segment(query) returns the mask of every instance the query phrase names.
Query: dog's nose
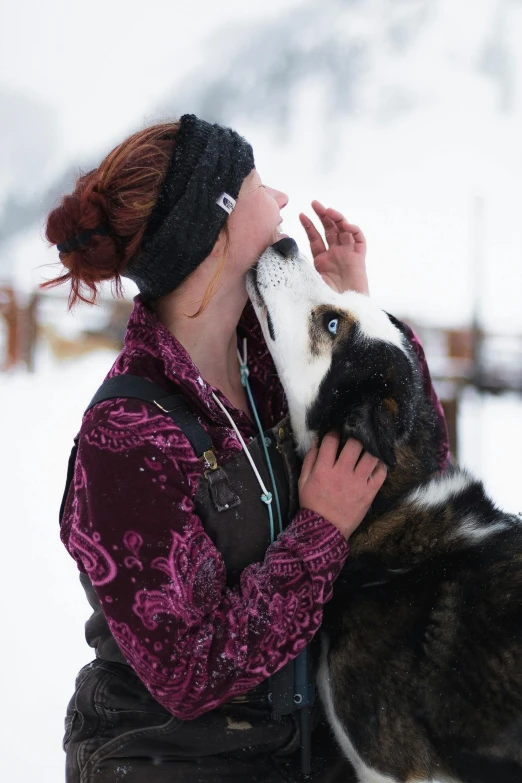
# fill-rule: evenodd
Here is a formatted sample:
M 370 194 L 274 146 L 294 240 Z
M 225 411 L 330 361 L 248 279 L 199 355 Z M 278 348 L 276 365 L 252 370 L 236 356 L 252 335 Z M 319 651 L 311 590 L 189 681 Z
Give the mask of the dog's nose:
M 298 251 L 297 244 L 295 240 L 289 237 L 284 237 L 274 244 L 273 243 L 272 248 L 282 255 L 285 258 L 290 258 L 296 255 Z

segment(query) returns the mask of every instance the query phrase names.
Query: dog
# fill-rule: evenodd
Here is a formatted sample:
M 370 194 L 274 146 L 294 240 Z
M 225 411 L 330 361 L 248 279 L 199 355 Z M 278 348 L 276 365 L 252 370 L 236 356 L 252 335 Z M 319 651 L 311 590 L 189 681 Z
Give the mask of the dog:
M 265 251 L 247 275 L 246 286 L 285 391 L 297 453 L 303 458 L 314 438 L 334 429 L 341 433 L 340 448 L 352 436 L 388 467 L 388 475 L 363 522 L 350 538 L 350 553 L 325 610 L 322 628 L 322 653 L 317 676 L 319 692 L 338 745 L 351 763 L 359 783 L 513 783 L 522 781 L 522 518 L 500 511 L 489 498 L 481 482 L 459 467 L 451 465 L 442 475 L 438 468 L 435 412 L 423 389 L 417 358 L 402 324 L 360 293 L 332 291 L 290 238 L 284 238 Z

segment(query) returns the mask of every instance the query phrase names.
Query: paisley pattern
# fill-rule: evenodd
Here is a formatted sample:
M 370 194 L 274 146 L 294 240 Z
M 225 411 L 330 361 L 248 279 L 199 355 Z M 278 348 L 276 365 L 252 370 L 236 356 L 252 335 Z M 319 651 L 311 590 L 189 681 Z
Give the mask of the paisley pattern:
M 69 545 L 74 548 L 81 561 L 83 568 L 89 577 L 94 587 L 106 585 L 111 582 L 117 574 L 117 568 L 116 564 L 105 548 L 99 543 L 100 539 L 99 534 L 94 534 L 90 537 L 76 526 L 71 531 L 69 541 Z
M 137 592 L 133 609 L 147 628 L 154 629 L 158 626 L 159 616 L 172 614 L 177 617 L 184 616 L 184 623 L 189 627 L 199 623 L 204 616 L 219 600 L 220 594 L 216 591 L 220 584 L 220 580 L 216 578 L 216 569 L 222 564 L 213 562 L 212 552 L 208 552 L 207 539 L 203 533 L 196 536 L 190 535 L 181 535 L 171 529 L 172 543 L 168 557 L 158 557 L 151 561 L 151 568 L 161 570 L 169 580 L 158 590 L 142 590 Z M 224 567 L 220 576 L 224 577 Z
M 123 537 L 123 543 L 126 549 L 130 551 L 131 555 L 124 558 L 124 563 L 125 567 L 129 568 L 138 567 L 140 571 L 144 568 L 138 554 L 143 543 L 143 539 L 140 534 L 131 530 L 125 533 Z
M 154 697 L 176 716 L 189 720 L 254 687 L 292 658 L 308 643 L 320 627 L 323 607 L 332 595 L 333 584 L 349 552 L 348 544 L 335 527 L 318 515 L 303 508 L 267 551 L 263 561 L 251 565 L 242 572 L 239 586 L 227 588 L 224 562 L 194 511 L 194 499 L 203 469 L 181 431 L 170 419 L 139 400 L 111 400 L 101 403 L 86 414 L 82 424 L 74 478 L 65 509 L 61 530 L 62 540 L 79 567 L 91 579 L 113 635 L 125 657 Z M 108 375 L 130 372 L 150 379 L 172 392 L 180 391 L 212 439 L 218 461 L 224 462 L 241 448 L 225 416 L 212 397 L 213 390 L 231 414 L 247 443 L 256 435 L 248 417 L 202 379 L 186 351 L 137 296 L 127 331 L 124 348 Z M 238 338 L 247 337 L 250 382 L 264 429 L 273 426 L 287 413 L 283 391 L 254 312 L 248 302 L 238 327 Z M 420 344 L 416 348 L 426 381 L 426 392 L 436 401 Z M 441 417 L 441 467 L 447 457 L 444 422 Z

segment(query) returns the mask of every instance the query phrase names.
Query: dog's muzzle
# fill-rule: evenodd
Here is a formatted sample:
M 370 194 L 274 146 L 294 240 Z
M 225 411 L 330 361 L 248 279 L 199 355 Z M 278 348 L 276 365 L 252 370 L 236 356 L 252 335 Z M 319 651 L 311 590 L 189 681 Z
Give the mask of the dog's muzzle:
M 289 260 L 297 260 L 299 257 L 299 252 L 297 244 L 295 240 L 289 237 L 284 237 L 268 248 L 266 252 L 270 250 L 275 252 L 284 259 Z M 258 304 L 264 304 L 264 299 L 259 286 L 257 276 L 258 265 L 257 264 L 249 270 L 246 277 L 249 294 L 255 297 Z
M 285 237 L 280 240 L 272 245 L 271 248 L 279 253 L 283 258 L 288 259 L 297 257 L 298 253 L 298 247 L 296 241 L 290 237 Z

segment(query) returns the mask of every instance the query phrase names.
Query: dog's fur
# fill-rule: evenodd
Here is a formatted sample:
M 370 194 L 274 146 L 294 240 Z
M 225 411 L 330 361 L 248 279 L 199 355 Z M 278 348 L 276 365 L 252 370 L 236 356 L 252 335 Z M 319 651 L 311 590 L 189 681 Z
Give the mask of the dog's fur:
M 265 252 L 247 277 L 247 288 L 286 392 L 297 450 L 303 457 L 313 437 L 334 429 L 342 433 L 341 445 L 351 436 L 390 467 L 387 478 L 364 522 L 350 538 L 351 551 L 323 617 L 323 653 L 318 676 L 319 688 L 333 731 L 362 783 L 418 783 L 435 780 L 456 783 L 509 783 L 522 780 L 522 519 L 496 509 L 480 482 L 456 466 L 438 474 L 435 415 L 422 387 L 416 355 L 399 322 L 376 307 L 368 298 L 353 292 L 339 294 L 329 288 L 309 262 L 300 255 L 293 240 L 283 239 Z M 338 319 L 336 335 L 331 332 L 334 319 Z

